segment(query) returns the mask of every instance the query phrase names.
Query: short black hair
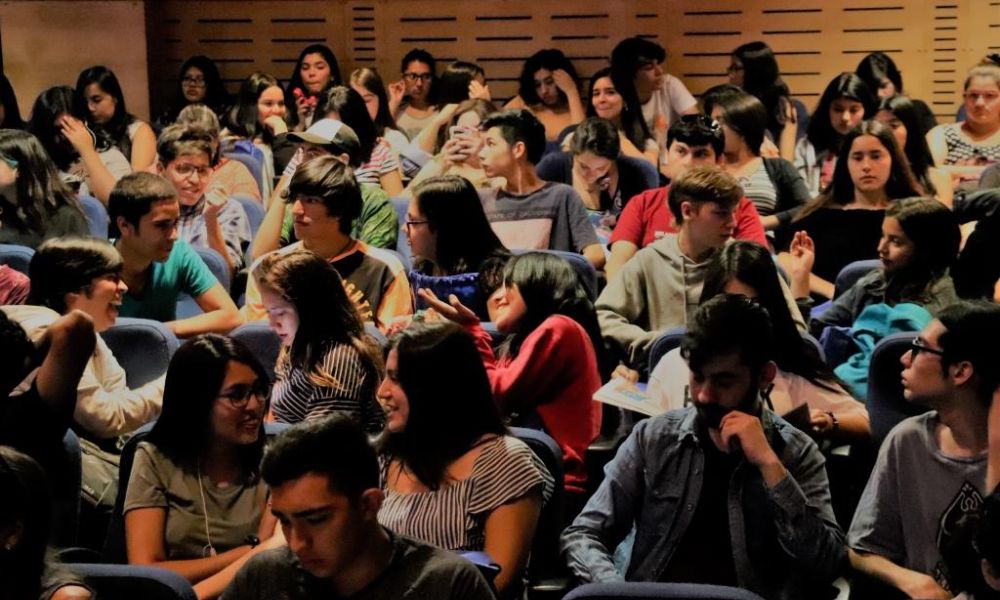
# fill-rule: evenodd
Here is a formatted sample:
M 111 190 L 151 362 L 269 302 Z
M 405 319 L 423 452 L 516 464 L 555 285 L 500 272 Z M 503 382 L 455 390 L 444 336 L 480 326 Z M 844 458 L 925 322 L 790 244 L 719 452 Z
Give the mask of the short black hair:
M 700 305 L 688 327 L 680 346 L 681 355 L 687 361 L 692 372 L 697 373 L 712 359 L 733 352 L 739 352 L 741 362 L 755 374 L 769 361 L 773 360 L 774 348 L 771 320 L 767 311 L 754 301 L 742 295 L 720 294 Z
M 36 250 L 30 262 L 29 275 L 31 282 L 28 304 L 45 306 L 61 314 L 66 312 L 65 295 L 71 293 L 89 293 L 93 280 L 111 274 L 120 274 L 123 264 L 122 256 L 108 241 L 90 237 L 58 237 L 47 240 Z
M 540 161 L 545 152 L 547 142 L 544 125 L 529 111 L 524 109 L 508 109 L 495 114 L 485 119 L 481 125 L 481 130 L 486 131 L 495 127 L 500 129 L 501 136 L 511 146 L 518 142 L 524 142 L 527 160 L 534 165 Z
M 943 369 L 952 364 L 963 361 L 970 361 L 978 381 L 977 391 L 982 401 L 988 405 L 991 401 L 993 392 L 1000 386 L 1000 362 L 996 352 L 995 341 L 1000 338 L 1000 306 L 992 302 L 976 300 L 964 300 L 955 303 L 941 310 L 936 316 L 945 329 L 937 342 L 943 352 L 941 360 Z
M 632 37 L 621 41 L 614 48 L 611 55 L 611 69 L 622 73 L 630 79 L 634 78 L 638 70 L 643 66 L 651 62 L 659 64 L 666 60 L 666 51 L 662 46 L 650 40 L 639 37 Z
M 672 122 L 668 130 L 666 145 L 667 149 L 675 140 L 691 147 L 710 146 L 718 157 L 722 155 L 725 145 L 725 139 L 720 124 L 709 116 L 701 115 L 684 115 Z
M 261 475 L 264 481 L 271 489 L 312 473 L 326 476 L 331 490 L 345 495 L 352 503 L 358 500 L 364 491 L 380 487 L 379 467 L 375 449 L 361 425 L 353 418 L 343 415 L 334 415 L 323 419 L 301 423 L 283 431 L 272 441 L 265 453 L 261 465 Z
M 432 79 L 436 75 L 436 59 L 427 51 L 420 48 L 415 48 L 407 52 L 401 60 L 400 72 L 404 73 L 411 62 L 420 62 L 426 64 L 430 69 Z
M 360 187 L 350 167 L 341 162 L 339 158 L 331 155 L 314 158 L 302 164 L 296 171 L 291 180 L 287 189 L 281 194 L 287 203 L 293 202 L 298 196 L 315 197 L 322 199 L 328 215 L 340 218 L 339 226 L 341 233 L 351 234 L 353 222 L 361 215 L 363 200 Z
M 110 194 L 108 204 L 108 213 L 112 226 L 117 228 L 116 223 L 118 216 L 122 217 L 133 226 L 137 227 L 141 218 L 150 212 L 152 205 L 157 202 L 176 199 L 177 195 L 176 190 L 171 183 L 161 176 L 145 172 L 135 172 L 124 176 L 115 185 Z

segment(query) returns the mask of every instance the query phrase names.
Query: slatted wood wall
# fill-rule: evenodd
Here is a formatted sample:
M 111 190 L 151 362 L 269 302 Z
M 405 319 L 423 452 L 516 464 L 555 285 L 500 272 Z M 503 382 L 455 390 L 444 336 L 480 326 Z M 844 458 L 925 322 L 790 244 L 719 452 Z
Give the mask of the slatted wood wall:
M 617 41 L 629 35 L 643 35 L 668 48 L 667 70 L 681 77 L 695 94 L 724 81 L 730 50 L 742 43 L 762 38 L 775 49 L 784 75 L 794 94 L 812 107 L 828 81 L 842 70 L 853 70 L 862 56 L 877 49 L 889 53 L 902 71 L 907 93 L 926 100 L 945 121 L 955 114 L 965 70 L 1000 44 L 1000 0 L 755 0 L 747 3 L 736 0 L 623 0 L 614 4 L 601 0 L 579 0 L 563 3 L 522 0 L 450 0 L 204 1 L 167 0 L 147 3 L 147 40 L 150 56 L 150 88 L 154 106 L 172 97 L 179 65 L 186 57 L 203 52 L 218 61 L 232 92 L 251 71 L 262 70 L 287 80 L 299 50 L 311 42 L 327 43 L 337 54 L 345 77 L 356 66 L 376 66 L 386 79 L 398 78 L 400 57 L 411 47 L 425 48 L 445 63 L 459 58 L 483 65 L 496 99 L 515 95 L 517 77 L 524 59 L 539 48 L 560 47 L 572 59 L 579 73 L 586 77 L 607 64 L 607 57 Z

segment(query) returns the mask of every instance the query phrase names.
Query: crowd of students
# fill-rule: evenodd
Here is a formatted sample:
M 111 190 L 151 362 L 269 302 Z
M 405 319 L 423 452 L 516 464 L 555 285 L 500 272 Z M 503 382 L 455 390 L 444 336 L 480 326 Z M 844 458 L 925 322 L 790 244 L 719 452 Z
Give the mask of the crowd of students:
M 900 71 L 879 51 L 830 81 L 811 113 L 782 79 L 775 53 L 762 41 L 733 49 L 726 82 L 695 98 L 679 78 L 664 72 L 665 49 L 638 36 L 621 41 L 586 86 L 562 51 L 544 48 L 525 60 L 516 97 L 498 107 L 482 66 L 458 60 L 442 69 L 425 49 L 407 52 L 395 82 L 367 67 L 343 77 L 335 54 L 322 44 L 302 49 L 286 85 L 271 73 L 253 73 L 231 97 L 214 62 L 200 55 L 182 63 L 172 104 L 150 124 L 130 114 L 115 73 L 100 65 L 85 69 L 74 85 L 43 90 L 24 121 L 7 78 L 0 79 L 0 241 L 33 251 L 26 274 L 0 265 L 0 330 L 5 358 L 0 368 L 0 598 L 88 598 L 88 585 L 45 550 L 66 544 L 59 508 L 67 427 L 81 437 L 84 507 L 90 523 L 122 518 L 127 562 L 170 569 L 190 582 L 200 598 L 437 597 L 522 599 L 539 519 L 558 488 L 567 513 L 560 545 L 566 566 L 578 582 L 639 581 L 711 583 L 746 588 L 766 598 L 825 597 L 834 578 L 848 576 L 857 595 L 899 593 L 912 598 L 1000 598 L 1000 554 L 995 543 L 1000 474 L 1000 363 L 989 345 L 1000 335 L 1000 230 L 1000 58 L 993 54 L 967 73 L 961 121 L 938 125 L 925 102 L 904 96 Z M 902 422 L 875 448 L 866 402 L 870 346 L 850 344 L 858 331 L 917 335 L 902 361 L 903 397 L 930 411 Z M 182 343 L 159 378 L 134 386 L 102 336 L 121 316 L 159 321 Z M 593 398 L 612 379 L 647 383 L 648 420 Z M 252 321 L 268 324 L 280 349 L 273 365 L 227 334 Z M 564 466 L 555 474 L 510 428 L 537 428 L 553 438 Z M 832 447 L 850 445 L 852 480 L 870 479 L 861 493 L 826 468 Z M 455 552 L 485 551 L 501 568 L 490 582 Z M 681 345 L 654 364 L 650 351 L 666 330 L 686 327 Z M 836 287 L 844 267 L 868 258 L 881 264 L 844 289 Z M 590 447 L 598 439 L 622 445 L 606 465 Z M 108 221 L 96 223 L 84 203 L 103 206 Z M 195 315 L 177 313 L 182 294 L 198 307 Z M 124 447 L 135 453 L 130 472 L 120 472 Z M 202 256 L 217 255 L 224 273 L 214 274 Z M 110 228 L 107 239 L 87 236 L 95 226 Z M 274 437 L 269 422 L 291 426 Z

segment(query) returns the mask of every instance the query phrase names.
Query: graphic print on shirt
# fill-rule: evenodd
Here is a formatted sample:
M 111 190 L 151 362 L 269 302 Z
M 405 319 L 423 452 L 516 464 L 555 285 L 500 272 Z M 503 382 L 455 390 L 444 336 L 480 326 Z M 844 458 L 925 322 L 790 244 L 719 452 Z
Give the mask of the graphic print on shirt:
M 936 542 L 937 547 L 941 548 L 950 543 L 963 516 L 975 514 L 980 508 L 984 500 L 978 489 L 966 480 L 955 497 L 941 515 Z M 948 575 L 943 560 L 939 560 L 934 569 L 933 576 L 940 586 L 950 591 L 948 583 Z

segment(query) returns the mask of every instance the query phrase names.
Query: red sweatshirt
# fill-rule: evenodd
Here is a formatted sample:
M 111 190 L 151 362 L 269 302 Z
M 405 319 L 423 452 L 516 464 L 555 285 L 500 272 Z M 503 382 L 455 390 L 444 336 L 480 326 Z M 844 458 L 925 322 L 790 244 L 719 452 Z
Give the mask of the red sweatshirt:
M 548 318 L 525 339 L 516 357 L 497 360 L 491 348 L 491 336 L 477 324 L 469 328 L 475 339 L 490 379 L 495 400 L 502 414 L 534 409 L 539 415 L 547 431 L 562 449 L 565 468 L 565 488 L 572 493 L 583 493 L 586 476 L 584 460 L 587 447 L 600 434 L 601 408 L 592 398 L 601 385 L 595 350 L 584 328 L 568 316 L 554 315 Z

